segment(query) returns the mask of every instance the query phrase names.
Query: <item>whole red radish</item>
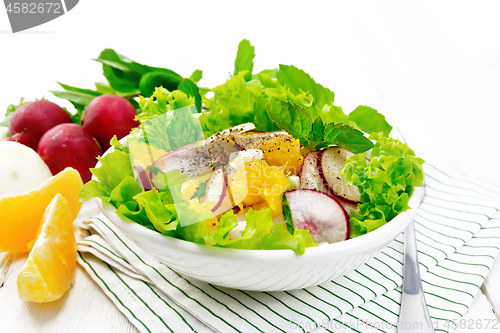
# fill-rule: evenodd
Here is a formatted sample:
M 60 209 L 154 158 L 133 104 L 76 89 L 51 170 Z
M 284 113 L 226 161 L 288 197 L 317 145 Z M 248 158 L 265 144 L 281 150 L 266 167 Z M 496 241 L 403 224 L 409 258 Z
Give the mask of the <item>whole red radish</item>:
M 94 167 L 97 162 L 97 156 L 102 155 L 102 150 L 96 139 L 89 134 L 83 127 L 76 124 L 61 124 L 54 127 L 45 133 L 39 141 L 38 152 L 41 157 L 54 175 L 61 171 L 67 167 L 72 167 L 79 172 L 84 182 L 90 181 L 91 177 L 90 168 Z
M 121 96 L 113 95 L 102 95 L 93 99 L 86 109 L 82 122 L 82 126 L 94 137 L 97 139 L 105 152 L 110 146 L 110 141 L 115 134 L 119 140 L 129 134 L 132 128 L 139 126 L 139 122 L 134 119 L 137 113 L 131 103 Z
M 71 123 L 72 121 L 70 117 L 64 109 L 52 102 L 45 100 L 39 100 L 37 101 L 29 102 L 19 107 L 12 115 L 9 125 L 9 136 L 8 141 L 15 141 L 23 144 L 35 150 L 37 150 L 39 140 L 45 132 L 57 125 L 63 123 Z

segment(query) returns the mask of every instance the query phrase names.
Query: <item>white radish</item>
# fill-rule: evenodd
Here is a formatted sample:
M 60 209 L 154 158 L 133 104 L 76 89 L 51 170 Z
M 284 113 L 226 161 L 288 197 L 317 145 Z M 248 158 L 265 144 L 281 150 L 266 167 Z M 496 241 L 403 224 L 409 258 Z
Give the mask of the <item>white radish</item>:
M 17 195 L 35 188 L 43 183 L 52 176 L 50 170 L 37 153 L 32 149 L 20 143 L 11 141 L 1 141 L 0 146 L 0 196 Z
M 227 164 L 229 161 L 229 157 L 232 153 L 240 151 L 240 147 L 232 143 L 222 142 L 215 143 L 211 143 L 204 146 L 184 148 L 171 152 L 163 156 L 153 163 L 154 166 L 159 168 L 164 173 L 175 169 L 179 169 L 181 173 L 195 177 L 203 171 L 207 170 L 215 163 L 223 163 Z
M 300 186 L 301 189 L 312 189 L 317 190 L 323 192 L 328 192 L 325 187 L 319 173 L 317 165 L 318 165 L 318 157 L 321 152 L 319 151 L 312 151 L 307 154 L 304 159 L 302 165 L 299 170 Z
M 319 155 L 317 163 L 317 169 L 325 187 L 330 194 L 335 196 L 340 199 L 352 203 L 356 203 L 360 202 L 360 194 L 358 188 L 353 184 L 349 184 L 344 178 L 340 176 L 340 172 L 344 166 L 345 161 L 354 154 L 340 147 L 332 147 L 322 151 Z
M 223 130 L 203 140 L 197 142 L 197 146 L 202 146 L 209 143 L 222 142 L 227 142 L 232 139 L 232 136 L 237 134 L 246 132 L 254 129 L 255 125 L 252 123 L 245 123 L 243 124 L 234 126 Z
M 273 137 L 280 136 L 289 136 L 288 132 L 283 131 L 265 132 L 254 131 L 250 131 L 243 134 L 235 134 L 231 137 L 233 141 L 244 149 L 247 149 L 252 146 L 252 144 L 259 141 L 266 140 Z
M 287 199 L 289 203 L 290 210 L 295 228 L 309 230 L 312 237 L 318 243 L 324 242 L 333 243 L 348 239 L 349 235 L 349 226 L 347 213 L 338 200 L 325 193 L 310 189 L 299 189 L 290 191 L 285 193 Z
M 206 193 L 200 200 L 201 203 L 210 202 L 214 204 L 211 208 L 212 213 L 216 216 L 226 212 L 234 207 L 230 196 L 228 192 L 228 178 L 226 168 L 222 166 L 215 167 L 215 169 L 207 183 L 207 188 Z

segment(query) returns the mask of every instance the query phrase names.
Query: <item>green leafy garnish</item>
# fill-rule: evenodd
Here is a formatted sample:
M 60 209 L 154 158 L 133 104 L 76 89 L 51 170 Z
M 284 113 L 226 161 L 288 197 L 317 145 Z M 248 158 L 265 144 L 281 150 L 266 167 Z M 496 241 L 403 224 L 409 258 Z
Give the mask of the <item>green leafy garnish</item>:
M 11 118 L 13 113 L 21 106 L 27 103 L 28 102 L 24 102 L 24 98 L 21 98 L 19 104 L 17 105 L 14 104 L 10 104 L 7 108 L 5 115 L 5 118 L 0 122 L 0 126 L 3 127 L 9 127 L 10 119 Z
M 118 53 L 112 49 L 104 49 L 96 60 L 95 60 L 103 64 L 103 73 L 110 84 L 117 92 L 131 94 L 139 94 L 139 84 L 143 75 L 153 72 L 159 72 L 169 74 L 174 77 L 183 78 L 178 74 L 171 70 L 163 68 L 152 67 L 140 64 Z
M 292 102 L 272 99 L 268 111 L 271 119 L 277 123 L 279 127 L 287 131 L 294 137 L 298 139 L 306 147 L 312 149 L 319 149 L 334 145 L 342 147 L 356 154 L 363 152 L 373 147 L 373 143 L 359 131 L 347 125 L 330 123 L 324 124 L 320 116 L 313 121 L 307 110 Z
M 408 201 L 414 187 L 423 185 L 423 160 L 415 156 L 414 152 L 405 144 L 395 139 L 385 137 L 382 133 L 372 134 L 369 138 L 376 141 L 368 164 L 364 154 L 357 154 L 347 159 L 341 172 L 341 176 L 359 188 L 361 204 L 358 205 L 359 213 L 351 210 L 350 222 L 350 238 L 359 236 L 376 229 L 390 221 L 400 213 L 408 208 Z
M 334 99 L 334 93 L 330 90 L 317 83 L 305 72 L 293 66 L 280 65 L 277 74 L 277 78 L 280 83 L 291 91 L 295 96 L 303 92 L 307 92 L 313 96 L 315 102 L 321 110 L 326 104 L 333 103 Z
M 190 75 L 189 79 L 195 83 L 197 83 L 202 79 L 202 75 L 204 73 L 200 70 L 196 70 Z
M 191 197 L 190 199 L 198 199 L 204 196 L 206 192 L 207 188 L 207 183 L 201 183 L 195 192 Z
M 384 116 L 371 107 L 365 106 L 358 106 L 356 109 L 349 113 L 348 117 L 348 121 L 354 123 L 363 131 L 370 134 L 373 133 L 383 133 L 384 136 L 388 136 L 392 130 L 392 126 L 388 124 Z
M 282 209 L 284 220 L 285 225 L 289 233 L 293 235 L 295 230 L 295 229 L 291 212 L 288 201 L 285 194 L 283 194 L 282 201 Z
M 234 77 L 245 70 L 246 72 L 244 76 L 245 81 L 250 81 L 252 77 L 253 65 L 253 60 L 255 56 L 254 48 L 248 40 L 244 39 L 239 43 L 238 48 L 237 54 L 234 65 L 235 65 L 234 72 Z
M 141 96 L 139 102 L 142 112 L 136 117 L 141 123 L 140 127 L 133 130 L 130 136 L 155 147 L 168 151 L 172 151 L 186 144 L 198 141 L 204 139 L 203 131 L 199 120 L 192 115 L 197 112 L 194 105 L 195 101 L 195 97 L 190 97 L 185 93 L 179 90 L 170 92 L 162 88 L 157 88 L 150 98 L 144 98 Z

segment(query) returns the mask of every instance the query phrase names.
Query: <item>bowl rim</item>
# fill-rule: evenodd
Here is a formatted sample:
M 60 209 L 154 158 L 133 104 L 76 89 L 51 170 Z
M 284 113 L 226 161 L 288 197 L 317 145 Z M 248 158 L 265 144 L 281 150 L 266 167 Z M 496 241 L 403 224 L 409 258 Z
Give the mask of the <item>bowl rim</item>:
M 113 223 L 124 232 L 136 235 L 143 239 L 147 239 L 157 244 L 172 247 L 181 252 L 206 257 L 221 257 L 230 261 L 246 261 L 269 262 L 285 264 L 290 260 L 304 262 L 315 261 L 319 258 L 330 257 L 339 257 L 368 252 L 372 249 L 379 249 L 386 245 L 402 232 L 414 217 L 416 211 L 420 204 L 423 191 L 422 187 L 414 187 L 408 203 L 410 208 L 402 212 L 390 221 L 375 230 L 361 236 L 332 244 L 323 244 L 318 246 L 306 248 L 304 254 L 298 255 L 292 249 L 270 250 L 237 249 L 200 244 L 164 235 L 159 232 L 151 230 L 125 217 L 117 216 L 115 207 L 110 203 L 96 197 L 94 199 L 101 212 Z M 113 145 L 101 156 L 103 157 L 115 150 Z M 128 135 L 118 141 L 125 145 Z M 396 129 L 396 136 L 403 137 Z M 98 161 L 95 168 L 100 166 L 102 162 Z M 92 180 L 97 180 L 94 174 Z M 417 150 L 413 152 L 418 156 Z

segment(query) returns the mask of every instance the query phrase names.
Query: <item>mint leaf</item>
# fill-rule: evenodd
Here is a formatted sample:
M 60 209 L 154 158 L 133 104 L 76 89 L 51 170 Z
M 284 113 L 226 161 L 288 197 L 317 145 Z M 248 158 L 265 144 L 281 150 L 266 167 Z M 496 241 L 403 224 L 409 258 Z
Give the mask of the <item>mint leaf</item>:
M 336 145 L 346 149 L 356 154 L 363 152 L 372 148 L 374 144 L 367 138 L 364 135 L 361 131 L 355 129 L 348 125 L 329 123 L 324 127 L 324 133 L 323 142 L 317 145 L 315 149 L 319 149 L 326 148 L 332 145 Z
M 238 48 L 237 55 L 235 61 L 234 77 L 243 71 L 249 71 L 244 76 L 245 81 L 250 81 L 252 76 L 253 66 L 253 60 L 255 56 L 254 48 L 248 40 L 244 39 L 239 43 Z
M 372 148 L 373 144 L 362 132 L 347 125 L 330 123 L 324 124 L 321 117 L 317 117 L 313 123 L 310 115 L 307 110 L 292 102 L 272 98 L 268 111 L 271 118 L 281 129 L 285 130 L 302 143 L 305 147 L 313 149 L 320 149 L 335 145 L 342 147 L 356 154 Z
M 196 70 L 190 75 L 189 79 L 195 83 L 198 83 L 202 78 L 202 71 L 200 70 Z
M 312 120 L 309 113 L 307 110 L 292 102 L 278 100 L 272 97 L 268 110 L 269 115 L 273 121 L 275 121 L 279 127 L 285 130 L 293 136 L 294 138 L 299 139 L 302 144 L 307 147 L 310 146 L 309 134 L 312 126 Z
M 292 65 L 290 66 L 280 64 L 277 74 L 277 78 L 280 83 L 288 88 L 295 96 L 303 92 L 307 92 L 312 95 L 317 106 L 321 109 L 327 104 L 333 103 L 334 99 L 334 93 L 330 90 L 315 82 L 310 75 Z
M 324 125 L 321 117 L 317 117 L 312 126 L 311 132 L 309 134 L 309 139 L 314 142 L 320 143 L 323 141 L 324 133 Z
M 384 116 L 371 107 L 360 105 L 353 111 L 348 115 L 348 120 L 353 122 L 363 131 L 369 134 L 374 133 L 378 133 L 382 132 L 385 136 L 389 136 L 392 129 L 392 126 L 388 124 Z

